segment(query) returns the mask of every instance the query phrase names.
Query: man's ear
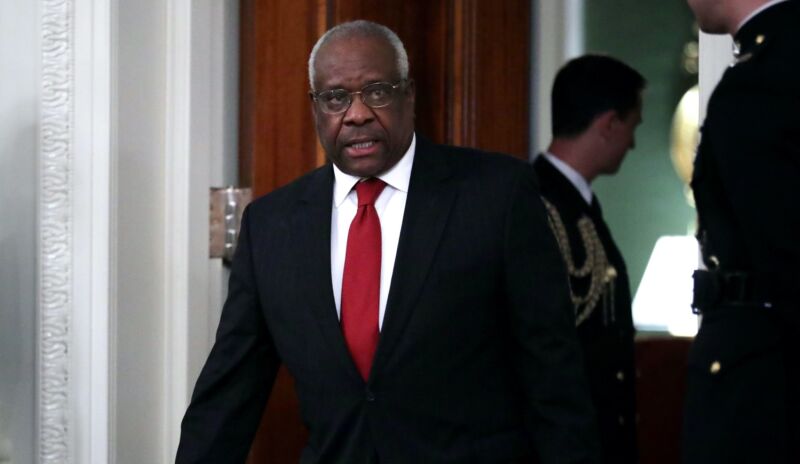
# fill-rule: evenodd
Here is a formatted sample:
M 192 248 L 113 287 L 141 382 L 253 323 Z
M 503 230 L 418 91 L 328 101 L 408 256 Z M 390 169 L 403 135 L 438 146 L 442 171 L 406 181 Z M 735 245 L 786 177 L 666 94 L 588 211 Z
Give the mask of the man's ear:
M 592 125 L 600 136 L 605 140 L 607 140 L 611 138 L 617 125 L 621 122 L 620 121 L 618 114 L 615 110 L 607 110 L 596 117 L 592 124 Z

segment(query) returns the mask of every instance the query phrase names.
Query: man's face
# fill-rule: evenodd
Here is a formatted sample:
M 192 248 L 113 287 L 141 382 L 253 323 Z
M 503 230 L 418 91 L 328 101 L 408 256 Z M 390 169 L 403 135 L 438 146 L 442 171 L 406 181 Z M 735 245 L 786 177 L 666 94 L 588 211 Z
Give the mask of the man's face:
M 353 95 L 351 104 L 347 111 L 337 114 L 326 114 L 313 102 L 312 109 L 319 140 L 329 159 L 345 173 L 360 177 L 374 177 L 386 172 L 401 159 L 411 142 L 414 125 L 414 92 L 413 81 L 406 86 L 397 87 L 395 100 L 387 106 L 379 108 L 370 108 L 363 103 L 360 95 Z M 353 36 L 333 39 L 324 45 L 318 52 L 315 64 L 315 91 L 320 92 L 333 89 L 344 89 L 350 92 L 358 91 L 368 84 L 380 82 L 398 83 L 400 76 L 396 66 L 394 49 L 387 40 L 379 37 Z
M 729 33 L 728 15 L 731 8 L 727 0 L 688 0 L 686 1 L 696 17 L 699 28 L 706 33 L 715 34 Z
M 635 148 L 635 131 L 642 120 L 641 112 L 642 108 L 640 99 L 639 104 L 633 109 L 629 111 L 624 115 L 616 115 L 613 124 L 611 140 L 612 142 L 603 172 L 606 174 L 612 174 L 618 171 L 628 151 Z

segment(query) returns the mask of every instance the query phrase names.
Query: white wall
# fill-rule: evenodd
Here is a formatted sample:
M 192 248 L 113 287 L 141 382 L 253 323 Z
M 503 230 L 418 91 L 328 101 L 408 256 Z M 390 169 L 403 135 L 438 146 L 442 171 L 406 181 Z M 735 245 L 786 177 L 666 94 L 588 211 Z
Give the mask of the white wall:
M 552 86 L 556 73 L 566 61 L 583 53 L 584 41 L 583 35 L 584 29 L 583 19 L 584 0 L 536 0 L 533 4 L 531 61 L 532 65 L 531 128 L 532 139 L 530 156 L 533 157 L 538 153 L 547 148 L 551 140 L 551 102 L 550 97 Z
M 37 2 L 4 2 L 0 3 L 0 462 L 28 463 L 34 462 L 35 416 L 35 375 L 34 364 L 36 340 L 35 332 L 36 206 L 37 177 L 36 172 L 38 126 L 38 65 L 39 59 Z
M 699 45 L 700 49 L 699 64 L 700 115 L 699 116 L 699 121 L 703 122 L 705 118 L 708 101 L 711 94 L 725 71 L 733 61 L 732 50 L 732 45 L 733 41 L 731 36 L 726 34 L 720 35 L 712 35 L 701 32 L 699 35 Z
M 238 0 L 173 0 L 169 3 L 167 91 L 167 158 L 166 274 L 166 372 L 165 381 L 166 403 L 164 461 L 171 460 L 179 440 L 179 426 L 197 377 L 213 342 L 227 279 L 221 261 L 208 259 L 208 197 L 209 187 L 235 184 L 237 162 L 238 92 Z
M 117 67 L 118 223 L 117 247 L 116 402 L 116 462 L 172 462 L 179 435 L 179 425 L 199 371 L 212 344 L 224 291 L 226 273 L 219 260 L 208 259 L 208 188 L 236 182 L 238 101 L 238 0 L 144 0 L 137 2 L 119 2 Z
M 165 142 L 167 19 L 165 2 L 157 0 L 118 1 L 116 90 L 117 124 L 117 221 L 116 370 L 116 419 L 115 423 L 116 463 L 156 463 L 162 460 L 163 435 L 160 431 L 164 413 L 164 310 L 164 300 L 165 164 Z
M 191 59 L 190 69 L 191 83 L 190 148 L 192 156 L 190 187 L 190 214 L 189 221 L 191 230 L 189 286 L 194 289 L 208 289 L 207 292 L 189 292 L 189 307 L 208 307 L 207 317 L 201 317 L 195 312 L 190 323 L 194 329 L 191 351 L 197 351 L 198 355 L 189 360 L 188 378 L 191 389 L 214 339 L 224 297 L 227 274 L 220 259 L 208 260 L 208 205 L 207 200 L 209 187 L 236 185 L 238 177 L 238 71 L 239 61 L 238 0 L 192 0 Z

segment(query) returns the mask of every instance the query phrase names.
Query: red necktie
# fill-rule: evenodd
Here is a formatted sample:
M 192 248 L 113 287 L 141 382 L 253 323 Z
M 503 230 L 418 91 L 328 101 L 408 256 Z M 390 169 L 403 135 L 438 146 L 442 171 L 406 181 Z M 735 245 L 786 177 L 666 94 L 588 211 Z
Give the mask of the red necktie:
M 379 332 L 378 327 L 381 263 L 381 230 L 379 218 L 374 206 L 375 201 L 386 185 L 382 180 L 371 178 L 357 184 L 355 188 L 358 198 L 358 209 L 349 229 L 342 285 L 341 316 L 343 331 L 349 351 L 359 371 L 364 379 L 368 378 L 377 345 Z

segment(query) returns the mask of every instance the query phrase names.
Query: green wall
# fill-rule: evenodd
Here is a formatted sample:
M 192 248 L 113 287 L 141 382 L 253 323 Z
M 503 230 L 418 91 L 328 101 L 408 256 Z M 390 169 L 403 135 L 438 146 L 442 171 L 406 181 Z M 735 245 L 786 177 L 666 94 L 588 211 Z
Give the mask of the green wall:
M 696 38 L 693 28 L 693 17 L 685 1 L 641 0 L 585 0 L 585 51 L 612 55 L 626 62 L 644 75 L 648 82 L 644 97 L 643 121 L 636 133 L 636 148 L 630 152 L 617 175 L 600 177 L 592 185 L 603 206 L 604 215 L 627 263 L 633 292 L 637 289 L 651 252 L 657 239 L 664 235 L 685 235 L 693 227 L 695 211 L 687 202 L 682 181 L 678 177 L 671 163 L 669 148 L 672 115 L 683 93 L 696 82 L 697 78 L 683 71 L 682 62 L 684 44 Z

